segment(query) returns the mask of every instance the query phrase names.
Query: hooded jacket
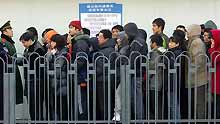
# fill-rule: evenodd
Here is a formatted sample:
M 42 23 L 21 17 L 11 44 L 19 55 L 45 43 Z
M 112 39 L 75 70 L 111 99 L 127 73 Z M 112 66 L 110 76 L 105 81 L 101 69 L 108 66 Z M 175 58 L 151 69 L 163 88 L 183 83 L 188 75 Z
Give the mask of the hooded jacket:
M 208 83 L 207 79 L 206 70 L 206 57 L 203 55 L 206 55 L 206 50 L 205 45 L 201 39 L 200 38 L 201 29 L 200 25 L 194 24 L 192 25 L 191 25 L 187 28 L 188 36 L 189 42 L 188 40 L 188 45 L 187 49 L 188 51 L 188 55 L 190 59 L 186 64 L 186 81 L 185 86 L 188 88 L 192 88 L 202 86 Z M 188 66 L 189 64 L 189 68 L 193 70 L 192 71 L 191 73 L 188 69 Z M 187 76 L 188 75 L 189 73 L 189 76 Z
M 132 23 L 129 23 L 125 25 L 124 28 L 125 31 L 128 36 L 129 44 L 129 50 L 128 54 L 130 59 L 131 64 L 131 68 L 136 70 L 136 73 L 139 78 L 141 72 L 140 67 L 141 63 L 143 63 L 145 62 L 141 62 L 138 58 L 137 60 L 136 58 L 141 55 L 147 56 L 148 52 L 148 48 L 146 42 L 143 38 L 142 35 L 138 35 L 138 29 L 136 24 Z M 136 61 L 136 63 L 135 63 L 135 59 Z M 136 66 L 136 67 L 135 69 L 135 64 Z
M 220 30 L 211 30 L 212 35 L 214 40 L 214 47 L 209 49 L 209 52 L 211 56 L 211 58 L 213 69 L 214 67 L 216 68 L 216 72 L 214 73 L 212 73 L 212 93 L 220 94 Z

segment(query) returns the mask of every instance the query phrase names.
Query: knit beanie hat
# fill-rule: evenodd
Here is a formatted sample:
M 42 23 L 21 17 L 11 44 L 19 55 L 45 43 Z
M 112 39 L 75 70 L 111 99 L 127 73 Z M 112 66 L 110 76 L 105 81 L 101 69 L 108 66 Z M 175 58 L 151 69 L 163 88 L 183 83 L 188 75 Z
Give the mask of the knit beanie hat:
M 69 25 L 69 27 L 72 26 L 80 30 L 82 29 L 81 22 L 78 20 L 74 20 L 76 21 L 71 21 Z
M 45 35 L 47 41 L 50 42 L 51 42 L 51 38 L 55 35 L 58 34 L 55 30 L 52 30 L 48 31 Z

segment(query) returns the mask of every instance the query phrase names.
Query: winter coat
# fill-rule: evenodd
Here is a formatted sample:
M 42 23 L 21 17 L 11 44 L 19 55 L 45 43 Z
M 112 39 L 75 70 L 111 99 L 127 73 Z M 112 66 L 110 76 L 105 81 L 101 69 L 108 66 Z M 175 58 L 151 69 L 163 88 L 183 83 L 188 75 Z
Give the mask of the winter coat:
M 96 65 L 96 70 L 97 82 L 103 82 L 104 80 L 104 76 L 107 82 L 108 78 L 108 74 L 106 73 L 105 72 L 105 76 L 103 70 L 104 66 L 103 66 L 106 62 L 105 60 L 107 59 L 103 59 L 103 57 L 100 58 L 98 55 L 95 60 L 96 60 L 95 67 Z M 115 51 L 115 41 L 113 39 L 109 39 L 104 45 L 100 47 L 98 52 L 102 54 L 109 59 L 109 58 L 111 54 L 111 53 Z M 112 64 L 114 64 L 114 62 L 109 62 Z
M 140 77 L 141 71 L 143 74 L 143 70 L 140 70 L 140 67 L 141 63 L 144 63 L 147 61 L 143 61 L 146 59 L 142 59 L 144 60 L 141 62 L 140 60 L 140 56 L 137 60 L 136 58 L 141 55 L 147 56 L 148 52 L 148 48 L 146 43 L 145 40 L 139 37 L 135 37 L 135 38 L 129 45 L 129 51 L 128 53 L 130 54 L 128 54 L 130 58 L 131 66 L 132 69 L 136 69 L 136 71 L 137 77 Z M 136 59 L 136 63 L 135 62 Z M 135 67 L 136 64 L 136 68 Z
M 91 64 L 94 60 L 93 59 L 95 58 L 93 57 L 96 52 L 98 52 L 99 48 L 98 42 L 98 38 L 94 37 L 93 37 L 89 39 L 89 61 Z
M 67 59 L 68 49 L 64 47 L 61 49 L 57 50 L 55 54 L 54 55 L 51 53 L 47 54 L 47 58 L 49 62 L 49 69 L 56 72 L 55 73 L 56 76 L 52 75 L 48 76 L 50 77 L 50 86 L 52 94 L 58 96 L 66 96 L 67 94 L 67 65 L 68 61 Z M 55 68 L 54 65 L 55 67 L 54 63 L 55 64 L 59 66 Z
M 89 55 L 89 35 L 81 34 L 82 33 L 78 34 L 74 37 L 73 36 L 72 43 L 72 49 L 73 47 L 72 54 L 72 63 L 74 63 L 77 57 L 77 53 L 79 57 L 80 56 L 86 57 Z M 77 60 L 77 78 L 78 84 L 88 82 L 86 81 L 87 77 L 87 62 L 84 58 L 80 58 L 78 59 Z M 84 54 L 80 54 L 78 53 L 82 53 L 82 52 L 88 55 L 86 56 Z
M 207 79 L 206 70 L 206 60 L 207 58 L 203 55 L 206 55 L 206 50 L 204 42 L 200 39 L 201 28 L 199 25 L 193 24 L 194 25 L 190 25 L 187 30 L 188 34 L 188 38 L 189 38 L 187 50 L 188 50 L 188 55 L 190 59 L 190 68 L 194 71 L 190 73 L 189 70 L 188 69 L 189 64 L 187 61 L 186 66 L 186 80 L 185 84 L 186 88 L 190 88 L 199 87 L 207 84 L 208 83 Z M 189 72 L 190 74 L 189 77 L 187 76 L 188 74 Z
M 20 104 L 23 103 L 23 89 L 21 77 L 20 72 L 18 66 L 15 66 L 16 70 L 16 78 L 15 76 L 16 82 L 16 104 Z M 9 37 L 3 34 L 1 34 L 2 42 L 4 46 L 8 49 L 7 54 L 8 54 L 10 58 L 14 55 L 15 55 L 14 57 L 16 57 L 15 53 L 16 55 L 16 49 L 14 44 L 15 42 Z M 11 60 L 8 60 L 9 63 L 11 63 Z
M 6 65 L 7 59 L 7 51 L 5 51 L 4 46 L 0 41 L 0 112 L 1 114 L 0 115 L 4 114 L 3 113 L 3 100 L 4 96 L 3 98 L 4 89 L 3 91 L 4 87 L 3 89 L 4 85 L 3 86 L 4 83 L 4 79 L 3 81 L 4 73 L 4 69 Z M 0 40 L 1 42 L 1 37 Z M 2 117 L 1 119 L 3 119 Z
M 6 65 L 7 59 L 7 52 L 4 47 L 4 46 L 0 41 L 0 59 L 1 57 L 0 62 L 0 119 L 3 120 L 3 111 L 4 113 L 3 108 L 4 103 L 3 105 L 4 100 L 3 102 L 4 96 L 3 98 L 4 94 L 4 89 L 3 91 L 4 87 L 3 88 L 4 80 L 3 81 L 4 74 L 4 69 Z M 1 42 L 1 37 L 0 40 Z
M 29 70 L 34 70 L 35 72 L 35 76 L 33 75 L 28 74 L 27 69 L 28 68 L 24 68 L 24 74 L 25 84 L 25 88 L 24 93 L 26 97 L 28 94 L 28 86 L 31 86 L 31 88 L 38 88 L 41 86 L 41 90 L 45 84 L 44 85 L 45 79 L 45 72 L 43 68 L 42 67 L 39 71 L 39 60 L 41 60 L 41 64 L 44 63 L 42 59 L 37 59 L 41 56 L 44 56 L 46 52 L 45 51 L 42 45 L 37 41 L 35 41 L 29 48 L 24 50 L 23 56 L 28 60 L 29 64 Z M 23 60 L 22 62 L 16 62 L 20 65 L 24 64 L 23 63 Z M 24 63 L 26 63 L 25 60 Z M 29 75 L 29 80 L 28 78 Z M 35 83 L 36 80 L 36 85 Z M 36 79 L 35 77 L 36 75 Z M 29 89 L 31 90 L 33 89 Z
M 160 48 L 156 48 L 152 50 L 149 54 L 150 54 L 149 65 L 149 70 L 151 70 L 156 71 L 156 75 L 154 74 L 150 74 L 149 77 L 149 82 L 150 82 L 149 86 L 149 90 L 152 90 L 161 91 L 163 83 L 162 83 L 164 78 L 163 77 L 163 69 L 162 67 L 158 67 L 158 64 L 155 63 L 159 63 L 163 61 L 162 58 L 164 57 L 159 57 L 159 58 L 157 57 L 164 54 L 166 50 L 162 47 L 158 47 Z
M 212 88 L 211 87 L 212 93 L 220 94 L 220 30 L 213 30 L 211 31 L 213 36 L 214 42 L 214 47 L 209 49 L 209 52 L 211 56 L 212 66 L 212 67 L 216 69 L 216 72 L 214 73 L 212 73 L 212 80 L 211 84 Z
M 165 72 L 165 82 L 164 86 L 165 90 L 168 90 L 169 85 L 168 87 L 169 84 L 170 86 L 170 91 L 174 91 L 175 88 L 178 88 L 175 90 L 178 90 L 180 86 L 181 82 L 181 81 L 179 82 L 180 77 L 179 74 L 180 76 L 179 72 L 179 68 L 176 68 L 174 65 L 176 61 L 180 63 L 180 65 L 183 65 L 179 62 L 182 62 L 179 57 L 178 60 L 176 60 L 177 58 L 183 51 L 180 47 L 174 47 L 176 48 L 169 49 L 167 53 L 165 53 L 165 54 L 169 60 L 168 62 L 167 59 L 163 59 L 166 61 L 164 62 L 166 67 Z M 176 73 L 175 74 L 171 73 L 170 72 L 169 78 L 168 75 L 169 72 L 168 71 L 172 69 L 176 69 Z M 169 79 L 170 82 L 168 82 L 168 78 Z M 182 69 L 181 66 L 180 68 Z

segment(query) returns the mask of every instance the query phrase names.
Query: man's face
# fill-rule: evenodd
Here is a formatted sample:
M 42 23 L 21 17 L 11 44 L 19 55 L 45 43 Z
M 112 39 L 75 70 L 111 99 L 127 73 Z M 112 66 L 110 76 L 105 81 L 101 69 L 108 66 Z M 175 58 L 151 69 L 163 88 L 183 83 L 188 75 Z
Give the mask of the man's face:
M 160 34 L 161 32 L 161 27 L 158 27 L 158 24 L 157 26 L 154 22 L 152 25 L 152 30 L 154 34 Z
M 9 37 L 12 38 L 13 36 L 13 32 L 12 28 L 10 28 L 6 29 L 4 32 L 3 30 L 3 34 L 4 34 Z
M 211 42 L 211 39 L 208 32 L 204 32 L 203 38 L 204 36 L 204 42 L 209 43 L 207 42 Z
M 117 29 L 113 29 L 112 32 L 112 38 L 117 38 L 117 34 L 118 35 L 120 31 Z
M 107 39 L 104 38 L 103 33 L 99 33 L 98 40 L 99 45 L 101 46 L 106 43 Z
M 42 42 L 47 44 L 51 43 L 49 42 L 51 41 L 47 40 L 47 36 L 45 34 L 43 38 L 42 37 Z
M 79 31 L 79 30 L 72 26 L 70 26 L 69 29 L 69 34 L 72 36 L 76 35 Z
M 25 41 L 23 40 L 21 41 L 23 45 L 25 48 L 29 48 L 32 44 L 32 41 L 31 40 Z

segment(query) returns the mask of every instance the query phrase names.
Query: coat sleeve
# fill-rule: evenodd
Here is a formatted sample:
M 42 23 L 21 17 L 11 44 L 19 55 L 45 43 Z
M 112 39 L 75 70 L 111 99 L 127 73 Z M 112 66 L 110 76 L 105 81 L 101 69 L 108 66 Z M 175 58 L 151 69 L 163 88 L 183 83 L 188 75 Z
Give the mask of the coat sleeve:
M 86 53 L 88 57 L 89 50 L 89 47 L 87 43 L 85 42 L 87 41 L 82 40 L 77 42 L 79 42 L 77 45 L 76 49 L 76 53 Z M 84 58 L 80 58 L 78 59 L 77 60 L 77 70 L 82 70 L 80 69 L 84 68 L 87 63 L 87 62 Z M 81 56 L 87 57 L 83 54 L 84 55 L 81 54 L 78 55 Z
M 56 68 L 56 76 L 58 77 L 56 77 L 58 80 L 63 79 L 61 80 L 66 80 L 67 78 L 67 63 L 66 59 L 62 58 L 58 58 L 58 60 L 57 58 L 55 63 L 59 65 L 60 65 L 60 66 Z
M 198 41 L 194 41 L 196 42 L 192 42 L 191 47 L 192 48 L 191 55 L 192 61 L 191 59 L 192 63 L 192 64 L 196 65 L 199 69 L 201 67 L 205 64 L 206 60 L 205 57 L 201 55 L 206 55 L 206 52 L 204 44 L 201 42 L 201 43 Z

